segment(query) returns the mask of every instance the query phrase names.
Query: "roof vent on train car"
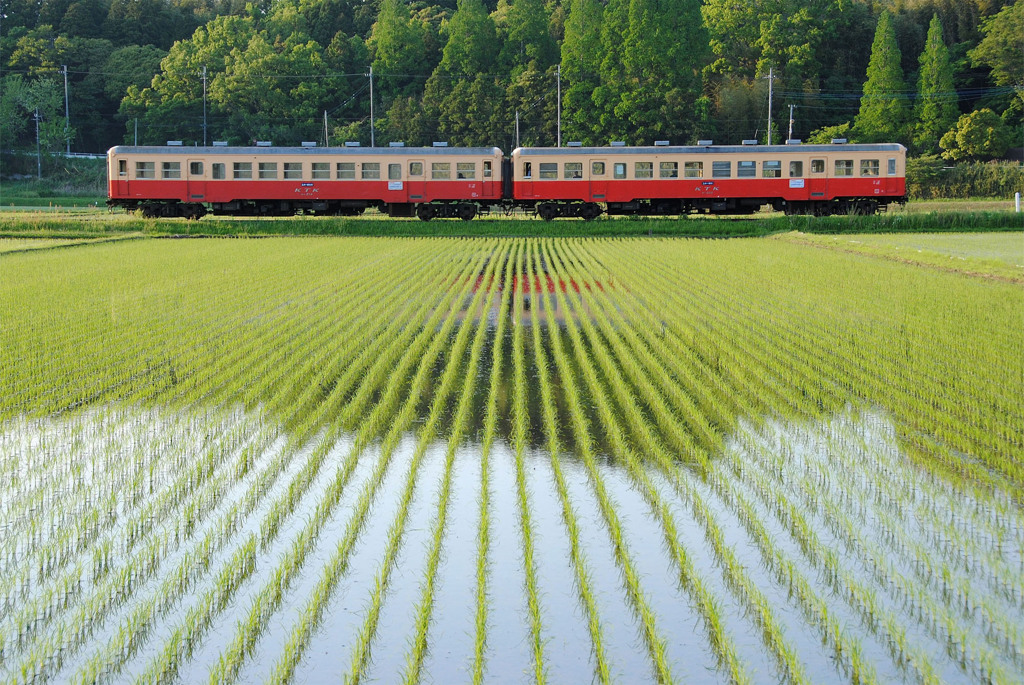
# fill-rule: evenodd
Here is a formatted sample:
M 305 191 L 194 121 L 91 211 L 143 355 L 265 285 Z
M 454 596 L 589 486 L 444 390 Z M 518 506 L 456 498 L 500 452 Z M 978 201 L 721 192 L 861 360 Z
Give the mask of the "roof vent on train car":
M 696 145 L 705 147 L 714 145 L 713 144 L 713 140 L 707 139 L 703 140 L 698 140 Z
M 434 141 L 432 144 L 433 147 L 441 148 L 448 147 L 448 142 L 444 141 Z
M 582 142 L 576 141 L 571 141 L 573 142 L 568 142 L 567 145 L 569 147 L 582 147 Z
M 257 147 L 271 147 L 272 145 L 272 141 L 257 141 L 256 144 Z
M 759 141 L 756 139 L 746 139 L 742 140 L 742 145 L 747 146 L 755 146 L 759 144 Z
M 346 141 L 344 144 L 345 147 L 359 147 L 361 146 L 360 142 L 356 141 Z
M 317 142 L 311 141 L 305 141 L 301 142 L 301 147 L 306 148 L 316 148 L 318 144 Z
M 169 140 L 165 142 L 167 146 L 183 146 L 183 142 L 180 140 Z
M 218 147 L 227 147 L 229 142 L 225 141 L 214 141 L 213 140 L 212 145 Z
M 666 140 L 658 140 L 654 141 L 654 146 L 668 146 L 670 145 L 670 141 Z
M 405 143 L 403 142 L 389 142 L 389 147 L 394 148 L 401 148 L 405 147 Z
M 802 144 L 802 140 L 800 139 L 787 139 L 786 141 L 786 145 L 800 145 Z
M 831 141 L 832 144 L 845 144 L 848 142 L 846 138 L 833 138 Z
M 625 142 L 623 141 L 613 141 L 610 143 L 611 147 L 625 147 Z

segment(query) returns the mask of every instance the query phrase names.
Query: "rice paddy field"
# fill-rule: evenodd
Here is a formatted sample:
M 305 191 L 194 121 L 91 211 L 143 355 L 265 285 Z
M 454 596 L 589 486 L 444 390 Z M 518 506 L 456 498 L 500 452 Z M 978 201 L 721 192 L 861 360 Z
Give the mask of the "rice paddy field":
M 144 239 L 0 254 L 0 679 L 4 682 L 395 682 L 1011 683 L 1024 671 L 1024 297 L 1021 262 L 966 241 L 970 270 L 876 252 L 848 248 L 844 237 L 795 235 L 733 240 L 425 238 Z

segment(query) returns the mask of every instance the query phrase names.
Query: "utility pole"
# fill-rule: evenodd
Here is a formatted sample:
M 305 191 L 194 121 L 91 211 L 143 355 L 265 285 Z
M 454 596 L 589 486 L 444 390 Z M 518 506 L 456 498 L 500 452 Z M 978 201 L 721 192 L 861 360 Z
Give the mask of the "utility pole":
M 64 78 L 65 104 L 65 128 L 64 135 L 66 142 L 66 152 L 69 157 L 70 155 L 70 135 L 69 112 L 68 72 L 67 65 L 62 65 L 62 71 Z
M 208 132 L 207 111 L 207 67 L 205 64 L 202 69 L 203 93 L 203 135 L 204 147 L 207 146 L 208 137 L 207 132 Z
M 375 147 L 375 135 L 373 91 L 373 68 L 371 63 L 369 70 L 370 88 L 370 108 L 371 130 L 371 147 Z
M 136 117 L 134 123 L 134 144 L 137 148 L 138 144 L 138 117 Z
M 787 140 L 792 140 L 793 136 L 794 111 L 797 106 L 790 104 L 789 106 L 790 112 L 788 133 L 787 136 Z
M 768 78 L 769 84 L 768 114 L 767 133 L 767 144 L 770 145 L 772 140 L 772 112 L 773 90 L 773 84 L 774 78 L 773 71 L 773 67 L 770 67 Z
M 325 137 L 324 139 L 325 143 L 325 147 L 329 147 L 328 118 L 328 113 L 326 109 L 324 111 L 324 133 Z
M 38 108 L 36 108 L 34 114 L 36 130 L 37 154 L 37 179 L 41 179 L 41 159 L 40 136 L 40 117 Z
M 516 148 L 520 147 L 520 121 L 519 112 L 520 111 L 516 110 L 515 115 L 515 130 Z
M 557 89 L 557 147 L 561 147 L 561 64 L 559 64 L 556 69 Z

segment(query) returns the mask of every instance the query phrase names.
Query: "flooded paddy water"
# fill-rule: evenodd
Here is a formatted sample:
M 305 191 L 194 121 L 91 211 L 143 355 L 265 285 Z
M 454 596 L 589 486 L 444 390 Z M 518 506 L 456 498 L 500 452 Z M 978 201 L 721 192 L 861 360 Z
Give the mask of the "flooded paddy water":
M 265 285 L 200 250 L 180 278 L 196 278 L 205 259 L 245 295 L 210 303 L 166 283 L 160 298 L 138 282 L 121 303 L 146 330 L 121 329 L 109 319 L 109 292 L 73 303 L 81 319 L 54 336 L 52 354 L 36 358 L 31 342 L 47 319 L 5 314 L 4 400 L 0 412 L 0 674 L 3 681 L 426 682 L 1011 682 L 1024 665 L 1024 523 L 1015 371 L 974 366 L 1023 349 L 1020 333 L 991 309 L 978 316 L 969 297 L 1022 298 L 1012 284 L 982 284 L 887 263 L 867 275 L 851 269 L 853 257 L 776 243 L 769 259 L 752 241 L 715 245 L 690 241 L 473 241 L 463 255 L 452 241 L 366 241 L 339 244 L 280 241 L 278 255 L 243 245 L 241 255 L 266 264 Z M 197 326 L 185 341 L 156 327 L 164 300 L 188 308 Z M 97 247 L 100 273 L 155 256 L 142 245 Z M 79 367 L 64 346 L 85 346 L 98 334 L 119 342 L 121 352 Z M 851 268 L 842 301 L 823 300 L 816 287 L 841 268 Z M 882 279 L 895 289 L 896 323 L 871 298 L 870 283 Z M 794 275 L 785 266 L 803 248 L 826 263 Z M 177 370 L 173 380 L 144 375 L 162 357 Z M 388 273 L 380 249 L 409 265 L 400 278 Z M 21 367 L 50 370 L 47 386 L 35 382 Z M 922 291 L 925 285 L 946 298 L 940 306 Z

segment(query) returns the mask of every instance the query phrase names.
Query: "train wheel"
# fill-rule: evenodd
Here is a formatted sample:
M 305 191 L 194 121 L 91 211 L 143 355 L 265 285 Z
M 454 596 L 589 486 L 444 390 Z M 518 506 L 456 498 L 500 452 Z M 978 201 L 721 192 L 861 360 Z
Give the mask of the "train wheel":
M 459 206 L 457 213 L 458 218 L 464 221 L 470 221 L 476 216 L 477 210 L 476 205 L 467 204 L 463 204 Z
M 591 221 L 598 217 L 602 212 L 600 205 L 593 203 L 585 203 L 580 210 L 579 215 L 586 221 Z
M 419 219 L 423 221 L 428 221 L 432 219 L 434 215 L 434 208 L 427 204 L 419 204 L 416 209 L 416 214 Z
M 537 206 L 537 212 L 541 219 L 545 221 L 552 221 L 557 215 L 557 208 L 554 204 L 546 203 L 542 203 Z

